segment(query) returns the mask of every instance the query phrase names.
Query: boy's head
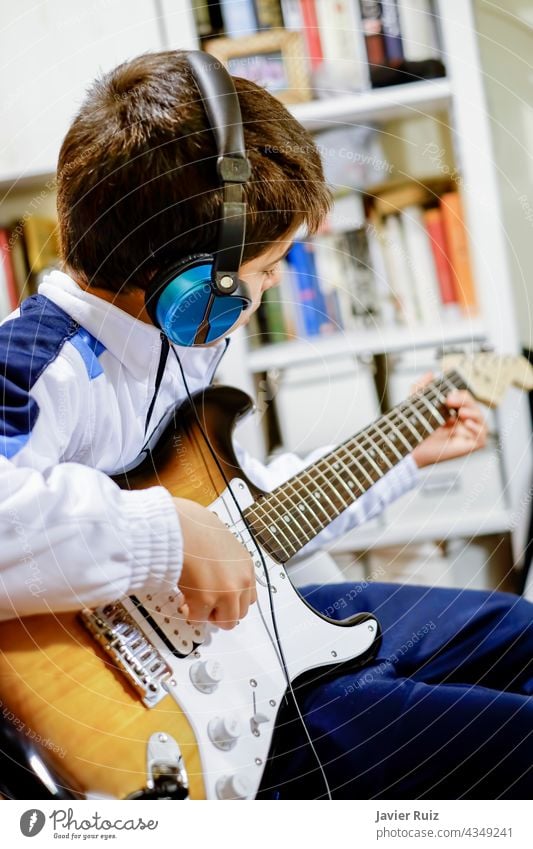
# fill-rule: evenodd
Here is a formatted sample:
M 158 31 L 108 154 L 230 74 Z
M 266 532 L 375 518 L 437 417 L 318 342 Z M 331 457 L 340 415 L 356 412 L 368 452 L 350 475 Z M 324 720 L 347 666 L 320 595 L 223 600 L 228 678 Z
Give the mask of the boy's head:
M 216 170 L 217 146 L 184 50 L 145 54 L 122 65 L 95 83 L 63 142 L 58 165 L 58 207 L 61 250 L 65 264 L 83 284 L 118 293 L 134 288 L 145 289 L 154 274 L 188 254 L 216 251 L 223 196 Z M 234 76 L 242 114 L 246 150 L 253 170 L 244 192 L 248 206 L 243 264 L 248 265 L 303 226 L 311 233 L 316 230 L 330 206 L 331 196 L 324 181 L 320 157 L 311 137 L 280 102 L 252 82 Z

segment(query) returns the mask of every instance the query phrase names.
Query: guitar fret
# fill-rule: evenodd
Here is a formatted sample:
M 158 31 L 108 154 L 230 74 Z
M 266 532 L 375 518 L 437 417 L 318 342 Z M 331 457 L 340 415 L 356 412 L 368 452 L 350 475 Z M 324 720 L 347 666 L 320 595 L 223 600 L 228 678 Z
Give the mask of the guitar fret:
M 392 451 L 396 456 L 397 460 L 403 459 L 404 455 L 401 454 L 396 447 L 393 442 L 386 434 L 382 432 L 377 422 L 374 427 L 389 446 Z
M 439 425 L 443 425 L 446 420 L 440 413 L 437 408 L 433 405 L 431 403 L 425 394 L 421 392 L 420 399 L 426 406 L 430 412 L 430 416 L 431 415 L 438 420 Z
M 371 443 L 371 447 L 367 453 L 370 459 L 371 457 L 372 451 L 377 451 L 384 459 L 388 469 L 392 468 L 394 464 L 389 461 L 386 455 L 380 448 L 378 443 L 376 439 L 370 437 L 368 434 L 365 438 L 367 442 Z M 374 464 L 378 470 L 380 475 L 384 474 L 383 471 L 377 464 Z
M 338 507 L 325 490 L 323 486 L 319 486 L 320 490 L 332 507 L 335 512 L 335 516 L 332 517 L 335 518 L 339 515 L 343 508 L 339 511 Z M 323 479 L 330 490 L 333 490 L 333 493 L 336 494 L 332 486 L 326 477 L 320 466 L 321 461 L 318 461 L 315 467 L 317 472 Z M 332 520 L 330 516 L 330 521 Z
M 417 408 L 415 404 L 411 404 L 411 408 L 421 423 L 426 430 L 428 434 L 430 434 L 435 430 L 424 417 L 420 411 Z
M 313 499 L 318 505 L 322 511 L 326 516 L 328 524 L 331 520 L 331 517 L 325 508 L 321 500 L 322 492 L 321 488 L 319 487 L 317 488 L 321 494 L 318 498 L 314 491 L 310 489 L 308 490 L 310 495 Z M 307 471 L 300 473 L 301 475 L 305 474 L 312 482 L 313 486 L 315 486 L 315 483 Z
M 349 496 L 349 500 L 348 504 L 353 501 L 353 492 L 345 481 L 335 468 L 335 465 L 338 464 L 342 465 L 342 462 L 340 460 L 336 460 L 335 462 L 331 464 L 331 468 L 335 475 L 341 482 L 343 486 L 347 491 Z
M 351 453 L 344 446 L 340 446 L 338 450 L 342 450 L 347 456 L 349 462 L 346 463 L 340 460 L 350 477 L 360 490 L 362 495 L 366 491 L 365 488 L 353 473 L 350 467 L 349 463 L 353 459 Z M 352 489 L 352 496 L 354 494 Z
M 290 521 L 293 521 L 294 515 L 300 515 L 297 510 L 294 502 L 290 495 L 286 495 L 290 500 L 292 507 L 287 508 L 283 505 L 284 514 L 282 518 L 285 522 L 285 527 L 289 527 L 294 536 L 298 539 L 292 528 L 288 522 L 287 524 L 285 517 L 287 514 L 291 517 Z M 278 502 L 282 504 L 280 497 L 276 493 L 276 489 L 269 495 L 274 498 L 278 501 Z M 316 530 L 312 528 L 313 534 L 307 537 L 306 542 L 310 541 L 316 534 Z M 299 521 L 294 522 L 300 529 L 304 534 L 303 528 L 299 525 Z M 296 508 L 296 514 L 292 513 Z
M 418 443 L 422 441 L 423 437 L 419 433 L 411 424 L 406 416 L 404 416 L 403 411 L 398 407 L 397 413 L 414 436 Z
M 301 497 L 301 495 L 293 484 L 289 480 L 287 484 L 296 494 L 299 500 L 295 504 L 296 514 L 304 519 L 310 527 L 312 532 L 311 539 L 319 532 L 320 528 L 315 528 L 309 516 L 310 514 L 311 518 L 314 514 L 308 512 L 306 499 Z
M 272 497 L 281 505 L 281 512 L 278 508 L 278 512 L 281 521 L 280 523 L 284 534 L 287 538 L 286 530 L 291 533 L 299 547 L 301 543 L 297 534 L 292 525 L 294 518 L 291 508 L 284 505 L 279 496 L 272 493 Z M 304 542 L 308 542 L 313 537 L 308 537 Z M 295 524 L 300 527 L 297 521 Z M 301 529 L 303 534 L 303 529 Z
M 255 507 L 256 518 L 262 523 L 263 529 L 267 531 L 278 547 L 284 547 L 278 537 L 280 533 L 285 539 L 289 547 L 285 547 L 285 552 L 289 555 L 295 554 L 302 545 L 295 535 L 295 542 L 291 542 L 284 529 L 276 508 L 270 502 L 270 510 L 275 512 L 278 522 L 273 521 L 272 517 L 266 509 L 264 502 L 260 503 L 256 502 Z M 265 517 L 257 514 L 257 510 L 263 510 Z M 266 496 L 265 501 L 270 497 Z

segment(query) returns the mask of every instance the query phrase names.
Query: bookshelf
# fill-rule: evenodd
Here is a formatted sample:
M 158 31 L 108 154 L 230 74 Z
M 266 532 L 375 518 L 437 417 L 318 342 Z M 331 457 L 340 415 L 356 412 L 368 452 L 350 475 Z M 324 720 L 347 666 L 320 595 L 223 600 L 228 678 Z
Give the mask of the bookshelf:
M 251 349 L 244 333 L 236 333 L 220 372 L 221 378 L 254 394 L 262 374 L 321 360 L 332 364 L 346 355 L 390 354 L 472 343 L 511 353 L 518 351 L 516 321 L 504 230 L 501 223 L 497 177 L 476 36 L 474 0 L 438 0 L 438 10 L 447 77 L 297 103 L 288 108 L 312 132 L 340 126 L 378 126 L 385 134 L 391 122 L 409 122 L 430 115 L 451 134 L 451 152 L 462 177 L 462 192 L 480 309 L 477 317 L 429 327 L 373 329 L 283 343 Z M 60 141 L 70 120 L 95 74 L 145 50 L 199 47 L 191 0 L 132 0 L 125 21 L 124 6 L 117 0 L 95 5 L 90 15 L 80 0 L 47 0 L 34 20 L 21 19 L 14 5 L 7 5 L 3 15 L 2 54 L 11 71 L 0 79 L 0 97 L 6 109 L 5 136 L 11 140 L 0 151 L 1 226 L 30 210 L 34 198 L 48 186 L 43 208 L 49 209 L 53 200 L 52 182 Z M 463 537 L 503 533 L 512 535 L 515 559 L 519 563 L 528 516 L 524 507 L 531 481 L 528 416 L 524 398 L 512 393 L 495 419 L 505 503 L 488 513 L 474 509 L 464 516 L 443 515 L 421 524 L 404 515 L 401 521 L 373 523 L 340 540 L 334 549 L 341 551 L 445 538 L 449 534 Z M 239 440 L 257 456 L 265 456 L 266 446 L 256 422 L 245 423 L 239 429 Z M 43 104 L 41 84 L 52 96 Z M 28 50 L 21 57 L 19 44 L 28 44 Z

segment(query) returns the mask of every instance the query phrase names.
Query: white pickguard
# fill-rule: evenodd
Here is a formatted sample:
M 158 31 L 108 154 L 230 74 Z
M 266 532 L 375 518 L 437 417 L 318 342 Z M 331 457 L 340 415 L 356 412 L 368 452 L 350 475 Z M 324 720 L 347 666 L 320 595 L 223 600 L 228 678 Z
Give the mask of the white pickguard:
M 236 789 L 242 798 L 254 798 L 259 788 L 271 743 L 278 711 L 287 686 L 276 643 L 263 564 L 230 494 L 227 489 L 210 507 L 240 538 L 252 554 L 256 571 L 258 599 L 244 619 L 231 632 L 208 626 L 206 639 L 195 652 L 182 659 L 175 658 L 132 602 L 124 602 L 125 606 L 163 656 L 173 671 L 172 681 L 168 689 L 188 718 L 194 730 L 201 757 L 206 794 L 209 799 L 225 798 Z M 378 622 L 371 617 L 354 625 L 344 626 L 324 619 L 306 605 L 293 587 L 284 569 L 263 553 L 269 573 L 276 621 L 291 681 L 310 669 L 339 663 L 360 656 L 372 646 L 379 633 Z M 212 693 L 201 692 L 191 681 L 190 672 L 192 664 L 215 658 L 222 665 L 223 677 Z M 210 738 L 208 726 L 216 718 L 237 719 L 241 732 L 229 752 L 216 747 Z M 254 501 L 244 481 L 235 478 L 229 485 L 242 511 Z

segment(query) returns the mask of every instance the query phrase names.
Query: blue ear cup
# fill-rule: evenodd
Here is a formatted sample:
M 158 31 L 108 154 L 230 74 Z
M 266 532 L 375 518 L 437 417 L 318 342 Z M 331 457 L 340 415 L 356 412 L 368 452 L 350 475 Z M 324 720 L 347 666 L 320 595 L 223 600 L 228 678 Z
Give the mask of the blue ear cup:
M 208 254 L 201 254 L 185 259 L 167 273 L 154 289 L 147 293 L 146 303 L 149 314 L 156 325 L 163 331 L 170 341 L 181 346 L 190 346 L 211 343 L 227 335 L 242 313 L 250 304 L 250 300 L 240 294 L 227 295 L 218 293 L 212 283 L 213 257 Z M 201 335 L 199 339 L 199 327 Z

